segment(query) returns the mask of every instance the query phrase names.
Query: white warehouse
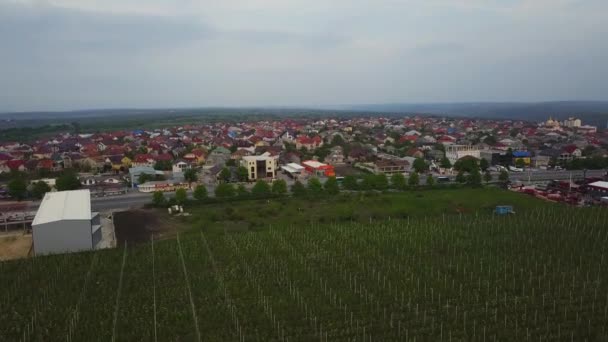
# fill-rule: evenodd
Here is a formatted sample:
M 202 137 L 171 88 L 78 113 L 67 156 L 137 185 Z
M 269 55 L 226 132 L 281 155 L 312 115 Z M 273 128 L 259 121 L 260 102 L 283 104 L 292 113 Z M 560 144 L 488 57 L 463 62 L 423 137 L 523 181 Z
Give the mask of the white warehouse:
M 88 190 L 53 192 L 47 193 L 41 203 L 32 224 L 34 252 L 37 255 L 93 250 L 101 240 L 102 234 L 99 213 L 91 213 L 90 191 Z

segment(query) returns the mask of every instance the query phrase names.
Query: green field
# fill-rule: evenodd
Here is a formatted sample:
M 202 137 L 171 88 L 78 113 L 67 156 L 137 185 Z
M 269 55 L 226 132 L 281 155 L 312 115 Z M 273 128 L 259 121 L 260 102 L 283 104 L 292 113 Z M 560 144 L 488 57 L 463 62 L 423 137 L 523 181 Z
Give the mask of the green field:
M 187 210 L 194 215 L 185 222 L 187 226 L 224 229 L 253 230 L 263 229 L 270 223 L 277 225 L 297 225 L 314 223 L 363 222 L 367 223 L 379 220 L 404 219 L 417 217 L 466 214 L 479 215 L 490 214 L 498 204 L 513 205 L 518 213 L 541 207 L 554 207 L 555 204 L 544 202 L 529 196 L 494 188 L 476 189 L 469 188 L 447 189 L 439 189 L 432 190 L 380 193 L 345 193 L 335 197 L 323 197 L 311 199 L 303 199 L 284 197 L 266 200 L 249 200 L 215 204 L 195 205 Z
M 0 264 L 0 285 L 3 291 L 0 301 L 0 341 L 419 341 L 608 341 L 608 276 L 605 271 L 608 240 L 608 212 L 603 209 L 577 209 L 551 205 L 525 196 L 494 190 L 437 191 L 433 191 L 313 200 L 265 200 L 206 205 L 192 209 L 193 215 L 182 222 L 192 227 L 173 239 L 113 250 L 34 258 Z M 491 207 L 497 203 L 516 204 L 517 214 L 505 217 L 491 215 Z M 355 210 L 344 217 L 337 215 L 347 207 Z

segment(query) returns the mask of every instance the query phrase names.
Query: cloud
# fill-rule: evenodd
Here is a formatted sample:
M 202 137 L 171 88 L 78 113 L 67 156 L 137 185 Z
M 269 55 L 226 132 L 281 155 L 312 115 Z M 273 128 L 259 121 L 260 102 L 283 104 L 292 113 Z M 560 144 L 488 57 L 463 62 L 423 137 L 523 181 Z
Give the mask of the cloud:
M 503 99 L 510 100 L 604 98 L 608 90 L 603 81 L 608 75 L 608 49 L 603 42 L 608 30 L 603 23 L 608 3 L 600 0 L 336 0 L 244 0 L 222 1 L 200 0 L 0 0 L 0 111 L 19 109 L 69 109 L 82 107 L 313 104 Z M 548 86 L 543 80 L 551 84 L 574 84 L 578 86 Z

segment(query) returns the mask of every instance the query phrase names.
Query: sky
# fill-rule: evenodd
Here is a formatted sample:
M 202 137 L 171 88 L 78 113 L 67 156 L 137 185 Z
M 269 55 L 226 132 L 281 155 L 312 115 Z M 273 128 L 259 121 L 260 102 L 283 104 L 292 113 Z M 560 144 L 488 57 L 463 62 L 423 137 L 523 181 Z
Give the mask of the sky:
M 68 110 L 102 108 L 146 108 L 228 106 L 315 106 L 353 104 L 494 101 L 608 100 L 608 26 L 605 22 L 608 5 L 607 0 L 0 0 L 0 111 Z

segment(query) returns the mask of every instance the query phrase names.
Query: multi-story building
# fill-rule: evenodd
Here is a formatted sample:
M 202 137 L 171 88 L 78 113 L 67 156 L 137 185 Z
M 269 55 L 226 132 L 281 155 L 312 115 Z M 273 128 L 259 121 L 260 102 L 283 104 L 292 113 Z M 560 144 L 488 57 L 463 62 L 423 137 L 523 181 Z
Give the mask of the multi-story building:
M 276 172 L 278 161 L 278 156 L 273 156 L 268 153 L 263 153 L 265 154 L 254 156 L 243 156 L 241 161 L 241 165 L 247 169 L 248 173 L 248 181 L 254 181 L 260 179 L 274 179 L 276 176 Z

